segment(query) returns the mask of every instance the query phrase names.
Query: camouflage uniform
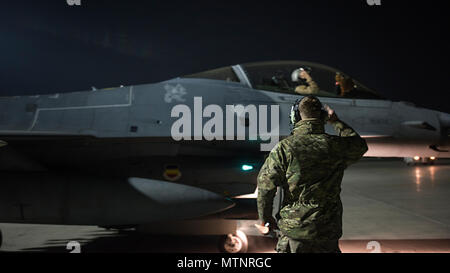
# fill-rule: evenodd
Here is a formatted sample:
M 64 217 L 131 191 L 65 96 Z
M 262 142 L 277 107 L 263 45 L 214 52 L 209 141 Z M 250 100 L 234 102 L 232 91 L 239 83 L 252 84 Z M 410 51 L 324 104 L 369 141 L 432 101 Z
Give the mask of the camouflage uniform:
M 318 93 L 319 92 L 319 88 L 315 81 L 314 81 L 310 78 L 309 78 L 305 81 L 308 83 L 308 87 L 307 85 L 300 85 L 296 87 L 295 92 L 300 94 L 305 95 L 311 94 L 313 95 Z
M 342 235 L 342 216 L 343 210 L 340 198 L 341 184 L 344 172 L 347 166 L 359 160 L 368 149 L 365 141 L 351 128 L 343 122 L 338 120 L 331 123 L 339 136 L 327 135 L 324 130 L 324 121 L 317 119 L 306 119 L 300 121 L 296 124 L 292 135 L 279 142 L 270 153 L 258 176 L 258 209 L 259 217 L 263 222 L 275 223 L 272 215 L 273 199 L 278 185 L 283 189 L 284 197 L 280 212 L 280 219 L 277 224 L 281 232 L 277 247 L 277 252 L 340 252 L 338 245 L 338 240 Z

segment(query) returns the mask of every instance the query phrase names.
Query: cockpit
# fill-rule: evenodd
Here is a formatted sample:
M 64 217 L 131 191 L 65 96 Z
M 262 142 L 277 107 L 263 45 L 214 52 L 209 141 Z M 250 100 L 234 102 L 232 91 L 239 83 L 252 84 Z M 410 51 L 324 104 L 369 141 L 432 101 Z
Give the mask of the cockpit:
M 236 82 L 240 83 L 254 89 L 276 92 L 295 94 L 299 83 L 291 76 L 294 71 L 304 68 L 308 70 L 309 74 L 314 82 L 318 87 L 314 94 L 323 97 L 341 97 L 357 99 L 385 99 L 372 90 L 368 88 L 353 78 L 338 70 L 324 65 L 309 62 L 293 61 L 273 61 L 271 62 L 263 62 L 249 63 L 216 69 L 185 76 L 185 78 L 200 78 Z M 346 89 L 351 89 L 350 92 L 344 92 Z M 350 85 L 350 88 L 344 87 Z

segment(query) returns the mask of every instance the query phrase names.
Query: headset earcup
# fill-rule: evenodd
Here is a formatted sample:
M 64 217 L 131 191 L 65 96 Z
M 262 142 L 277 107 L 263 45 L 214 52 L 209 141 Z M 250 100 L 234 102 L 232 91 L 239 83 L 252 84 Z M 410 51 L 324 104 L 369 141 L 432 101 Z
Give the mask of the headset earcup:
M 294 104 L 293 104 L 291 108 L 290 119 L 292 125 L 294 126 L 297 122 L 301 121 L 301 117 L 299 109 L 299 104 L 300 106 L 301 99 L 297 99 L 299 100 L 296 100 Z

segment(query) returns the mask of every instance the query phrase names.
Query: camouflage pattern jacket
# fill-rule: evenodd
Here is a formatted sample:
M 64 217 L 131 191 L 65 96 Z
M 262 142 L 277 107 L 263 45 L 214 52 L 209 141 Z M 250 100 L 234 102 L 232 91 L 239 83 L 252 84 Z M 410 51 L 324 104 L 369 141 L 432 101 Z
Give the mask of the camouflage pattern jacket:
M 279 142 L 270 153 L 258 175 L 258 211 L 260 220 L 271 223 L 275 221 L 272 215 L 273 201 L 278 185 L 283 189 L 284 197 L 280 212 L 280 219 L 277 224 L 282 233 L 293 239 L 300 240 L 334 240 L 342 237 L 342 204 L 340 198 L 341 184 L 344 172 L 347 167 L 361 158 L 368 149 L 366 142 L 351 128 L 343 122 L 338 120 L 332 123 L 339 136 L 327 135 L 324 130 L 324 121 L 317 119 L 306 119 L 298 122 L 295 126 L 292 135 Z

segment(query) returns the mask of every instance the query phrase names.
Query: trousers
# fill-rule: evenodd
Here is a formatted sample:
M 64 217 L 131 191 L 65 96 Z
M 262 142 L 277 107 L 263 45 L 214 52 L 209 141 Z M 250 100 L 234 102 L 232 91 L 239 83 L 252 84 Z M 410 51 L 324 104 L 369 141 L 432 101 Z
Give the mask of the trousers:
M 325 241 L 315 240 L 295 240 L 286 236 L 287 235 L 279 234 L 278 242 L 275 250 L 279 253 L 341 253 L 339 246 L 338 240 Z

